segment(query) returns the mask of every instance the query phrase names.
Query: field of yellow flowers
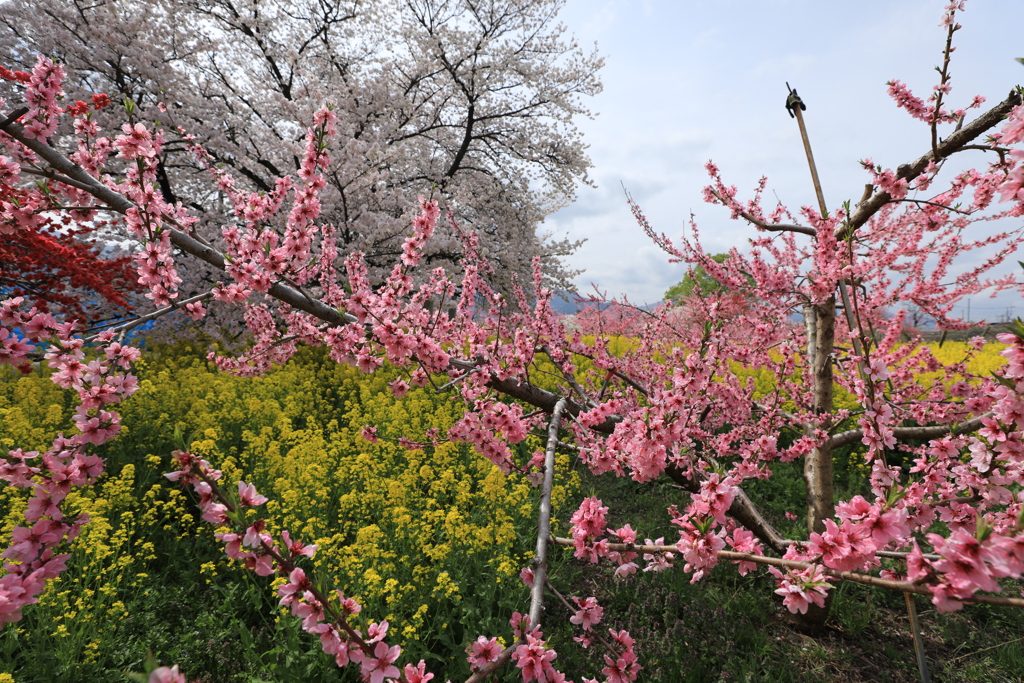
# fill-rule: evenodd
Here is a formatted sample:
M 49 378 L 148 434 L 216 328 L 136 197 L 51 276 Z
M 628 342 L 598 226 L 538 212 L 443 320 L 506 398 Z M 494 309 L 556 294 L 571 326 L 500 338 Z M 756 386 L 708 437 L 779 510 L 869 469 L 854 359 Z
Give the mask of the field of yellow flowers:
M 73 495 L 68 507 L 89 514 L 92 520 L 74 543 L 69 568 L 26 613 L 24 620 L 0 632 L 0 677 L 10 673 L 16 681 L 122 680 L 120 671 L 139 669 L 148 649 L 161 661 L 178 663 L 184 673 L 211 681 L 347 681 L 352 672 L 339 672 L 274 601 L 271 580 L 255 577 L 224 556 L 213 528 L 199 520 L 192 496 L 165 479 L 177 429 L 190 449 L 224 471 L 225 482 L 250 481 L 267 497 L 268 526 L 319 546 L 314 564 L 327 585 L 359 600 L 368 620 L 389 620 L 389 640 L 401 645 L 413 661 L 424 657 L 435 671 L 464 674 L 462 649 L 481 633 L 503 633 L 510 613 L 528 604 L 528 596 L 517 575 L 532 555 L 537 493 L 522 476 L 506 476 L 466 446 L 444 443 L 420 449 L 400 447 L 398 437 L 423 440 L 427 428 L 445 429 L 461 414 L 461 405 L 435 393 L 416 389 L 399 401 L 388 390 L 389 372 L 366 375 L 329 361 L 319 350 L 304 350 L 288 365 L 261 378 L 243 379 L 214 371 L 194 348 L 182 346 L 147 354 L 140 376 L 141 390 L 121 408 L 125 432 L 100 451 L 108 466 L 100 485 Z M 56 431 L 69 430 L 69 396 L 44 376 L 7 374 L 0 384 L 0 447 L 45 450 Z M 25 509 L 24 491 L 0 488 L 0 526 L 8 534 Z M 578 481 L 564 458 L 553 499 L 557 511 L 576 495 Z M 377 425 L 380 441 L 370 444 L 358 434 L 364 425 Z M 520 446 L 533 450 L 541 443 L 532 437 Z

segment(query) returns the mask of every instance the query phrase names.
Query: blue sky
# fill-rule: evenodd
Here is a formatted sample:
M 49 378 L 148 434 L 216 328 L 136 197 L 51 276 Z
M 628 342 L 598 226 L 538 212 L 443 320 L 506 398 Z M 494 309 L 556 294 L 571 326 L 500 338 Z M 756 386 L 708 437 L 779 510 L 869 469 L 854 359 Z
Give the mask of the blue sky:
M 703 203 L 704 165 L 711 158 L 721 169 L 725 180 L 747 197 L 761 174 L 769 177 L 768 199 L 774 193 L 792 209 L 815 202 L 797 127 L 784 108 L 787 81 L 798 90 L 808 108 L 805 115 L 827 202 L 832 207 L 860 197 L 866 178 L 857 161 L 867 157 L 888 167 L 919 156 L 929 145 L 928 128 L 896 108 L 886 93 L 886 81 L 898 78 L 926 97 L 936 79 L 946 32 L 938 26 L 945 2 L 938 0 L 858 0 L 854 2 L 795 0 L 567 0 L 560 19 L 585 49 L 595 42 L 607 61 L 602 73 L 604 91 L 588 103 L 597 118 L 578 121 L 595 165 L 590 174 L 597 187 L 580 189 L 576 203 L 548 217 L 544 227 L 556 235 L 587 239 L 570 263 L 587 271 L 575 281 L 583 291 L 595 282 L 612 295 L 626 294 L 636 303 L 654 302 L 685 273 L 682 265 L 672 264 L 638 229 L 623 198 L 623 184 L 640 204 L 655 229 L 678 237 L 690 212 L 694 212 L 707 249 L 714 253 L 744 244 L 752 228 L 729 219 L 726 210 Z M 1015 39 L 1024 23 L 1024 0 L 970 0 L 959 19 L 964 28 L 956 34 L 953 67 L 953 107 L 965 105 L 976 92 L 994 104 L 1024 79 L 1024 67 L 1013 59 L 1024 56 L 1024 40 Z M 1009 306 L 1024 316 L 1024 304 L 1016 294 L 995 299 L 976 297 L 971 316 L 1001 317 Z

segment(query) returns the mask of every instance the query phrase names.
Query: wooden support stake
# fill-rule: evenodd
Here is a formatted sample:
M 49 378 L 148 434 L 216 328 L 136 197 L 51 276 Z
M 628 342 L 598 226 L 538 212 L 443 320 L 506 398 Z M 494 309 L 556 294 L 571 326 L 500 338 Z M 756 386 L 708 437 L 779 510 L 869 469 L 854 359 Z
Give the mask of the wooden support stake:
M 915 599 L 911 593 L 905 591 L 904 595 L 913 636 L 913 640 L 920 678 L 921 683 L 930 683 L 930 679 L 924 647 L 923 635 L 921 631 L 917 613 Z

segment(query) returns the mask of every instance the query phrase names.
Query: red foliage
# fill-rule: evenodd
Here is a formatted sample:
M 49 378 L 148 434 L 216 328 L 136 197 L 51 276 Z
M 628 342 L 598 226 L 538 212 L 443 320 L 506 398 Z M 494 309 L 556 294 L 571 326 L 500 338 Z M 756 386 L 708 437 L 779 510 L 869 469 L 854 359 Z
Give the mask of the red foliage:
M 53 220 L 37 214 L 37 220 L 0 239 L 0 290 L 5 298 L 22 296 L 42 311 L 61 315 L 66 318 L 87 321 L 96 317 L 95 307 L 104 301 L 122 307 L 131 308 L 124 294 L 129 291 L 139 291 L 129 257 L 105 258 L 100 247 L 91 239 L 92 233 L 106 225 L 106 221 L 95 219 L 90 222 L 75 221 L 69 214 L 62 220 Z M 14 201 L 23 202 L 27 195 L 26 191 L 5 186 L 0 191 L 0 202 Z
M 27 72 L 23 71 L 12 71 L 0 65 L 0 78 L 11 81 L 22 83 L 24 84 L 29 82 L 32 75 Z

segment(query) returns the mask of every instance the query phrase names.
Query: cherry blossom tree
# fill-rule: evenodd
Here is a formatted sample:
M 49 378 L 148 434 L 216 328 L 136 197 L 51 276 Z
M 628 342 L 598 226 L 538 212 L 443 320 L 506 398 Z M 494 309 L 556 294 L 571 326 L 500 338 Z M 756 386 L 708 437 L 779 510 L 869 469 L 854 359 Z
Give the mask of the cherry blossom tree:
M 719 263 L 706 255 L 695 237 L 678 243 L 651 229 L 637 205 L 633 210 L 646 233 L 674 257 L 700 266 L 725 289 L 751 291 L 742 309 L 727 309 L 709 297 L 699 325 L 683 325 L 659 311 L 646 312 L 626 348 L 565 329 L 552 309 L 539 256 L 533 259 L 532 285 L 511 283 L 512 306 L 488 279 L 494 268 L 480 234 L 429 198 L 421 199 L 394 263 L 376 287 L 368 255 L 351 252 L 338 270 L 339 227 L 322 222 L 326 189 L 344 119 L 328 106 L 313 112 L 295 177 L 280 177 L 268 193 L 246 191 L 187 130 L 176 134 L 229 203 L 219 249 L 197 234 L 199 219 L 183 203 L 171 203 L 158 188 L 166 134 L 135 120 L 106 136 L 94 120 L 61 107 L 61 67 L 40 56 L 21 99 L 1 124 L 11 172 L 1 181 L 18 188 L 23 169 L 47 168 L 46 188 L 26 190 L 58 216 L 72 197 L 77 210 L 122 216 L 126 233 L 144 246 L 134 260 L 158 316 L 180 307 L 199 320 L 209 298 L 242 306 L 255 342 L 240 356 L 214 358 L 223 370 L 254 375 L 288 359 L 300 343 L 327 346 L 332 359 L 372 372 L 387 362 L 405 372 L 391 387 L 400 396 L 410 384 L 458 392 L 468 410 L 442 437 L 468 443 L 503 470 L 529 473 L 541 488 L 535 561 L 521 575 L 532 591 L 529 610 L 510 619 L 514 643 L 503 650 L 486 633 L 466 648 L 476 682 L 513 660 L 526 681 L 565 680 L 541 631 L 545 595 L 569 608 L 584 640 L 604 646 L 602 674 L 615 683 L 636 678 L 640 662 L 627 632 L 599 633 L 604 609 L 587 597 L 564 598 L 546 577 L 549 545 L 571 546 L 576 557 L 628 578 L 644 561 L 652 571 L 679 566 L 697 582 L 724 561 L 745 573 L 767 564 L 785 606 L 812 619 L 823 617 L 834 582 L 851 581 L 927 596 L 941 612 L 980 602 L 1024 607 L 1024 598 L 1001 595 L 1001 581 L 1024 575 L 1024 323 L 999 336 L 1008 363 L 993 375 L 976 376 L 964 361 L 943 365 L 918 338 L 902 344 L 903 304 L 913 303 L 947 330 L 967 326 L 951 314 L 958 300 L 981 291 L 1022 290 L 1015 275 L 992 275 L 1024 240 L 1024 95 L 1019 87 L 985 110 L 979 96 L 952 110 L 948 67 L 962 2 L 952 2 L 942 16 L 948 35 L 938 82 L 926 100 L 895 80 L 888 87 L 897 104 L 924 124 L 923 155 L 892 170 L 864 161 L 868 183 L 859 202 L 807 208 L 763 207 L 764 180 L 745 201 L 710 162 L 706 198 L 752 226 L 752 244 Z M 0 306 L 0 359 L 16 364 L 38 359 L 50 362 L 57 382 L 79 394 L 78 434 L 59 438 L 45 455 L 13 450 L 0 463 L 0 478 L 33 490 L 25 526 L 15 529 L 0 587 L 0 620 L 16 620 L 68 557 L 56 553 L 86 520 L 65 518 L 60 506 L 71 487 L 92 484 L 104 466 L 87 448 L 116 436 L 119 418 L 110 405 L 130 395 L 136 384 L 126 370 L 138 354 L 118 341 L 130 322 L 90 338 L 15 299 Z M 365 680 L 429 681 L 423 663 L 401 665 L 399 648 L 386 644 L 387 623 L 372 621 L 350 597 L 324 592 L 307 572 L 314 548 L 289 535 L 273 538 L 258 515 L 266 499 L 244 481 L 221 486 L 215 465 L 181 450 L 170 478 L 192 488 L 206 522 L 234 528 L 219 535 L 227 553 L 260 574 L 286 577 L 277 594 L 340 665 L 358 664 Z M 571 538 L 552 538 L 550 500 L 557 448 L 573 448 L 590 471 L 645 482 L 665 475 L 691 492 L 667 511 L 679 538 L 639 541 L 641 520 L 610 529 L 607 505 L 588 497 L 572 517 Z M 765 519 L 743 485 L 769 476 L 777 462 L 803 461 L 807 496 L 807 539 L 786 539 Z M 870 471 L 868 487 L 848 500 L 835 500 L 832 451 L 856 443 Z M 223 273 L 210 291 L 181 298 L 178 251 Z M 460 239 L 462 273 L 456 278 L 428 260 L 444 214 L 448 233 Z M 67 154 L 52 137 L 67 114 L 75 117 L 76 151 Z M 546 449 L 522 460 L 509 447 L 533 432 L 546 436 Z M 984 165 L 963 170 L 950 161 L 966 150 L 983 153 Z M 751 371 L 769 372 L 772 389 L 757 390 Z M 6 203 L 2 221 L 16 229 L 22 217 Z M 836 407 L 839 388 L 855 398 L 856 407 Z M 97 344 L 98 358 L 86 362 L 85 343 Z M 118 175 L 102 173 L 107 162 L 123 167 Z
M 378 284 L 401 255 L 401 237 L 420 195 L 433 196 L 480 237 L 480 249 L 496 266 L 488 277 L 508 295 L 511 273 L 528 278 L 533 257 L 541 256 L 549 284 L 571 288 L 572 273 L 560 259 L 575 248 L 574 242 L 549 240 L 537 230 L 544 217 L 571 202 L 590 165 L 573 119 L 589 115 L 580 98 L 599 92 L 600 57 L 582 51 L 555 19 L 564 0 L 491 0 L 487 2 L 424 0 L 159 0 L 143 3 L 128 0 L 16 2 L 0 6 L 0 42 L 11 63 L 30 70 L 38 53 L 64 62 L 71 77 L 64 85 L 70 99 L 86 99 L 96 91 L 132 103 L 131 120 L 166 129 L 171 136 L 161 148 L 156 181 L 165 202 L 181 202 L 199 217 L 198 234 L 223 250 L 219 229 L 232 209 L 224 194 L 189 151 L 188 144 L 172 135 L 178 125 L 189 131 L 207 152 L 206 163 L 231 171 L 232 189 L 272 193 L 279 176 L 299 171 L 306 128 L 323 101 L 332 101 L 342 140 L 323 175 L 322 221 L 335 227 L 339 253 L 364 253 L 372 281 Z M 433 265 L 456 270 L 461 258 L 458 238 L 442 224 L 424 256 Z M 220 275 L 205 264 L 181 264 L 182 290 L 191 296 L 208 289 Z M 110 130 L 120 125 L 117 112 L 98 113 L 95 121 Z

